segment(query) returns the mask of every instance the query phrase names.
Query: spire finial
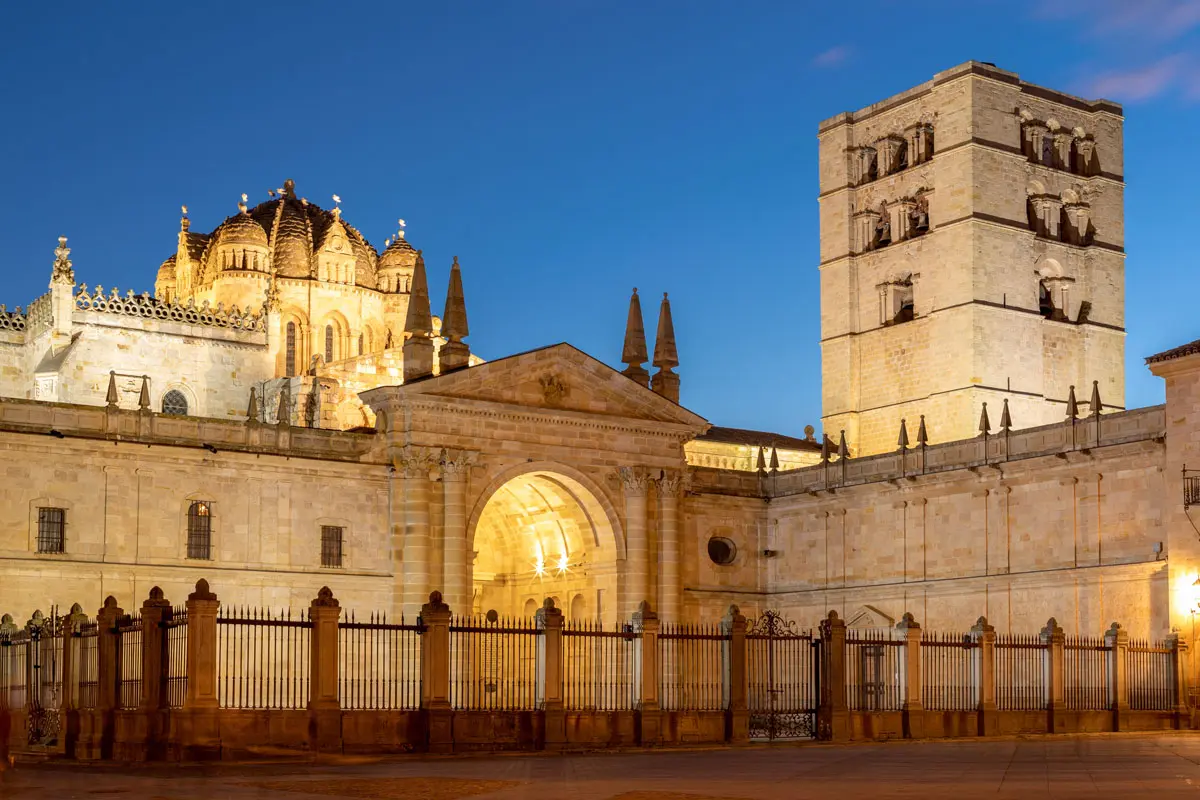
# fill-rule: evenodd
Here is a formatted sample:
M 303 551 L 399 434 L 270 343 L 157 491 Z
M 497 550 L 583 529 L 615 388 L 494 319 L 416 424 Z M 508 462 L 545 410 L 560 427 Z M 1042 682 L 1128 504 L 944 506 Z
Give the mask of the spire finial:
M 257 397 L 256 387 L 251 386 L 246 416 L 248 421 L 253 422 L 259 421 L 258 418 L 259 407 Z
M 845 431 L 843 428 L 840 433 L 838 448 L 838 454 L 839 460 L 844 460 L 849 457 L 848 448 Z
M 74 286 L 75 278 L 69 257 L 71 250 L 66 246 L 67 236 L 58 236 L 58 246 L 54 251 L 55 261 L 53 266 L 51 284 L 58 283 L 66 283 Z
M 928 443 L 928 439 L 925 421 L 925 415 L 921 414 L 920 417 L 920 422 L 918 431 L 917 442 L 919 446 L 926 446 Z
M 277 425 L 282 426 L 290 426 L 289 400 L 290 382 L 285 382 L 280 391 L 277 414 Z
M 1102 404 L 1098 386 L 1098 381 L 1094 380 L 1092 390 L 1089 407 L 1090 413 L 1094 416 L 1100 416 L 1102 409 Z
M 461 342 L 469 333 L 467 316 L 465 308 L 465 299 L 458 256 L 454 256 L 451 268 L 441 332 L 450 342 L 457 343 Z
M 627 323 L 621 361 L 627 365 L 621 373 L 634 380 L 643 386 L 647 386 L 649 374 L 642 365 L 648 359 L 643 317 L 636 286 L 632 291 L 627 318 Z
M 982 405 L 982 411 L 978 430 L 985 435 L 989 434 L 991 425 L 987 410 L 987 404 L 985 401 Z
M 405 332 L 418 336 L 429 337 L 432 333 L 432 321 L 426 271 L 422 251 L 418 250 L 410 290 L 410 299 L 405 322 Z
M 780 464 L 777 448 L 772 446 L 770 459 L 769 463 L 769 467 L 772 472 L 778 472 Z
M 1001 416 L 1000 426 L 1002 431 L 1007 432 L 1011 429 L 1012 425 L 1010 416 L 1008 399 L 1006 397 L 1003 401 L 1002 418 Z
M 1078 405 L 1075 392 L 1075 386 L 1071 385 L 1069 388 L 1069 392 L 1067 401 L 1066 412 L 1067 417 L 1074 421 L 1078 416 Z
M 151 406 L 149 388 L 149 377 L 143 374 L 141 387 L 139 395 L 139 410 L 146 412 L 150 411 Z
M 760 446 L 758 449 L 756 467 L 757 471 L 761 473 L 766 471 L 766 464 L 764 452 L 764 448 Z
M 901 450 L 907 450 L 909 443 L 909 438 L 906 427 L 906 421 L 902 417 L 900 425 L 900 429 L 898 439 L 898 448 Z
M 110 378 L 107 389 L 106 398 L 106 406 L 111 409 L 117 408 L 119 404 L 119 397 L 115 377 L 115 371 L 110 371 Z
M 653 363 L 658 369 L 652 381 L 652 387 L 655 392 L 675 403 L 679 403 L 679 377 L 671 371 L 679 365 L 673 323 L 668 295 L 664 292 L 660 307 Z

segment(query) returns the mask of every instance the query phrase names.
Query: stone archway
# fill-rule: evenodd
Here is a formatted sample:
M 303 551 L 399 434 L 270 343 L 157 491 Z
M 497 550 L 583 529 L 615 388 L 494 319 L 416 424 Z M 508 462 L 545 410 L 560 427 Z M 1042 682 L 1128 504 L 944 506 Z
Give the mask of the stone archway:
M 618 564 L 624 562 L 624 548 L 618 517 L 601 490 L 579 472 L 563 465 L 530 463 L 498 475 L 482 493 L 468 521 L 469 548 L 473 611 L 497 610 L 501 615 L 526 616 L 529 609 L 540 607 L 544 599 L 552 596 L 568 618 L 615 622 L 619 606 Z

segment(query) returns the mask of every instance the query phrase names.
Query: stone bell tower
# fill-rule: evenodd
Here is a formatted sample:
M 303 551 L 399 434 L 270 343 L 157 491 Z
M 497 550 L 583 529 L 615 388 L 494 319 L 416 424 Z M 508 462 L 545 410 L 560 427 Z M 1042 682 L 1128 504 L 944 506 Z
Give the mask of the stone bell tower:
M 896 450 L 901 419 L 925 415 L 931 443 L 977 436 L 982 403 L 990 403 L 996 420 L 1003 401 L 1008 399 L 1013 427 L 1024 428 L 1063 420 L 1071 385 L 1086 399 L 1096 381 L 1106 411 L 1124 407 L 1123 109 L 1106 100 L 1089 101 L 1027 83 L 1014 74 L 984 63 L 970 62 L 938 74 L 930 81 L 861 110 L 839 114 L 819 125 L 821 319 L 824 428 L 834 440 L 843 429 L 855 456 Z

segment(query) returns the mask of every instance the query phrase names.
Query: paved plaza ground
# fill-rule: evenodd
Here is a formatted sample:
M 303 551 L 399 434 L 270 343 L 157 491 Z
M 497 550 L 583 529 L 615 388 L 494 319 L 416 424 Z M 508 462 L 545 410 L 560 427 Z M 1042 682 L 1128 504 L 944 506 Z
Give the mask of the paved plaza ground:
M 696 750 L 573 755 L 514 755 L 436 758 L 415 756 L 389 759 L 338 759 L 336 763 L 268 763 L 201 765 L 93 766 L 51 763 L 20 765 L 0 777 L 0 799 L 15 800 L 122 797 L 140 800 L 330 800 L 334 798 L 429 800 L 739 800 L 758 798 L 871 798 L 1200 797 L 1200 734 L 1143 734 L 838 745 L 806 744 Z

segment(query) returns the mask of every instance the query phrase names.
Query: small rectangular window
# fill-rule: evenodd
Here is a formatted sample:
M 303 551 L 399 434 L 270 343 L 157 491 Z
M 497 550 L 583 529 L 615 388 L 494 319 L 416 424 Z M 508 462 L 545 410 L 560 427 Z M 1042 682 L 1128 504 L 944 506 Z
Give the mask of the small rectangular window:
M 38 521 L 37 553 L 63 553 L 65 542 L 65 509 L 48 507 L 39 508 Z
M 321 566 L 327 568 L 341 568 L 343 564 L 343 540 L 344 528 L 339 526 L 321 526 Z
M 207 560 L 211 559 L 212 509 L 212 503 L 208 501 L 195 501 L 190 504 L 188 512 L 187 547 L 187 559 Z

